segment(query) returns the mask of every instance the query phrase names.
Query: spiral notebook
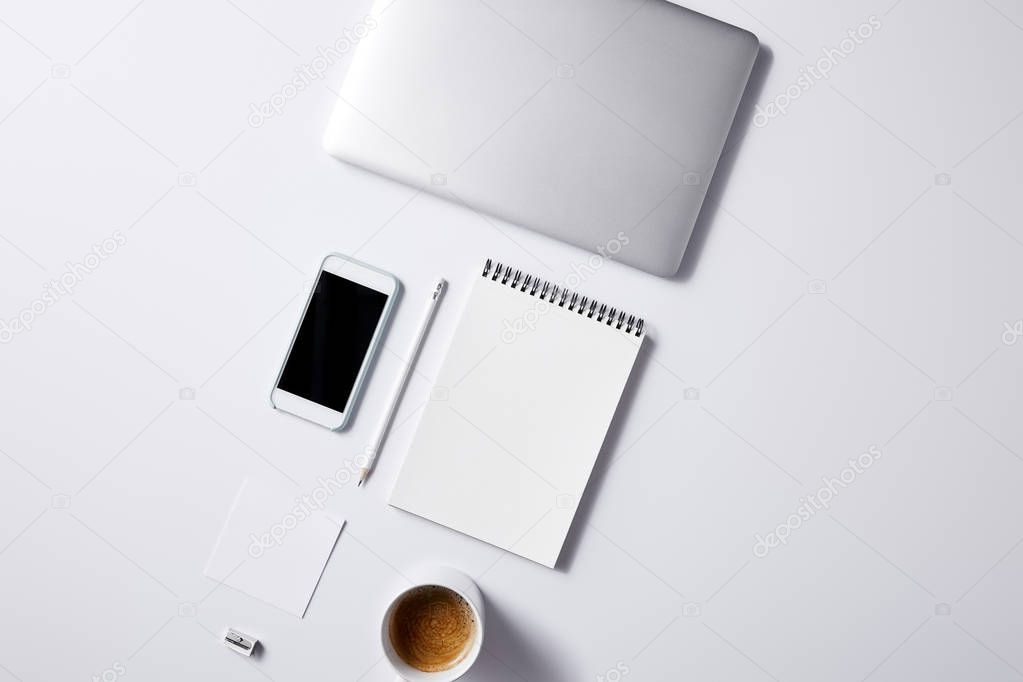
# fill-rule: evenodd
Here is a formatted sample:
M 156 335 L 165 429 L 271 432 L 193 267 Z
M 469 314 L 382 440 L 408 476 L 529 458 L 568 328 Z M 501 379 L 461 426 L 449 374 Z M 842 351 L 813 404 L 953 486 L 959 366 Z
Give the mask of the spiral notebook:
M 643 319 L 522 272 L 488 260 L 475 282 L 391 497 L 390 504 L 544 565 L 554 568 L 645 335 Z

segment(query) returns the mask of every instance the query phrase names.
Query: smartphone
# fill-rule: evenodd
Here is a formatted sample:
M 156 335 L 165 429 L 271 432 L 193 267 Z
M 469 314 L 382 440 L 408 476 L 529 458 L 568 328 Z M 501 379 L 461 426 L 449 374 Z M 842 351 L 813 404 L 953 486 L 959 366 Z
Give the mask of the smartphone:
M 334 430 L 343 429 L 351 417 L 368 370 L 382 337 L 400 288 L 398 280 L 392 275 L 343 255 L 331 254 L 324 259 L 271 394 L 271 405 L 279 409 Z

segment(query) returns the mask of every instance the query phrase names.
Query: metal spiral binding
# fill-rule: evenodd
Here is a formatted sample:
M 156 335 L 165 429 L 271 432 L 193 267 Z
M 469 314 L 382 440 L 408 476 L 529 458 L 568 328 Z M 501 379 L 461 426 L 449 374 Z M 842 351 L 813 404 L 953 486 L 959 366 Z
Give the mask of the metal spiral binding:
M 546 301 L 552 304 L 569 310 L 638 337 L 643 336 L 644 320 L 614 307 L 610 307 L 595 300 L 551 283 L 501 263 L 494 263 L 491 259 L 487 259 L 482 272 L 482 276 Z

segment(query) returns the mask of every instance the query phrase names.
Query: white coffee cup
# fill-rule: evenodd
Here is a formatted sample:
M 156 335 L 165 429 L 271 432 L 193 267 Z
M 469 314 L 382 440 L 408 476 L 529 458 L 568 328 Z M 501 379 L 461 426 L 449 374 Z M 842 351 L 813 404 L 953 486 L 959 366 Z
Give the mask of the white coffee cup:
M 482 648 L 484 633 L 484 604 L 482 594 L 473 580 L 463 572 L 447 567 L 436 567 L 417 572 L 414 576 L 414 585 L 406 587 L 391 599 L 384 613 L 380 629 L 382 646 L 385 656 L 401 679 L 410 682 L 451 682 L 465 676 L 478 657 Z M 404 662 L 395 650 L 390 640 L 389 627 L 392 617 L 397 606 L 408 592 L 423 586 L 440 586 L 451 590 L 461 596 L 471 608 L 475 621 L 474 639 L 471 644 L 468 652 L 461 661 L 448 670 L 435 672 L 423 672 Z

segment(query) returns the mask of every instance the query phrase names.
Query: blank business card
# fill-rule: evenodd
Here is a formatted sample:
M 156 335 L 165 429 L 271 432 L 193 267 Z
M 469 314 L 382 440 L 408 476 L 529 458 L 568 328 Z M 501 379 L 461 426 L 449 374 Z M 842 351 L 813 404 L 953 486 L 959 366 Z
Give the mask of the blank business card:
M 227 586 L 277 607 L 300 618 L 304 615 L 345 522 L 335 519 L 322 511 L 322 507 L 290 486 L 269 484 L 261 480 L 245 479 L 237 494 L 228 517 L 204 571 L 205 575 Z

